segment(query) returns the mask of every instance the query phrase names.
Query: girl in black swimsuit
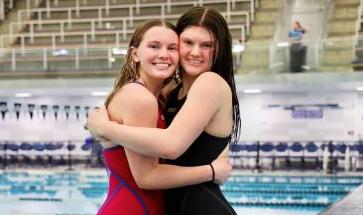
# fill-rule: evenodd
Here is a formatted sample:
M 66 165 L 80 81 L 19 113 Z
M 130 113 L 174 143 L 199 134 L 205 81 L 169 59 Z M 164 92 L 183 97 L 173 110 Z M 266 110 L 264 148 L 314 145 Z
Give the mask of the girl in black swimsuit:
M 165 192 L 165 207 L 167 215 L 231 215 L 236 213 L 223 195 L 218 184 L 210 182 L 189 186 L 179 188 L 170 189 Z M 217 137 L 203 131 L 188 149 L 181 156 L 174 160 L 167 160 L 167 163 L 182 166 L 195 166 L 208 164 L 221 154 L 228 144 L 230 137 Z M 179 85 L 171 94 L 164 113 L 165 119 L 167 124 L 170 124 L 185 102 L 186 98 L 178 99 L 179 91 L 182 85 Z

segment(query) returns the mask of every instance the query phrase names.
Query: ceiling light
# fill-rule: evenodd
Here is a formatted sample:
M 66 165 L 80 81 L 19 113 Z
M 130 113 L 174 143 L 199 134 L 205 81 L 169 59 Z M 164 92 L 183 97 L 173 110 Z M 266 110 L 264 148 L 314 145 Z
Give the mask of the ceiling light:
M 281 42 L 277 43 L 277 46 L 280 47 L 288 47 L 289 45 L 289 43 L 287 42 Z
M 115 55 L 126 55 L 127 53 L 127 49 L 115 48 L 112 49 L 112 54 Z
M 64 49 L 61 49 L 53 52 L 53 56 L 64 56 L 69 54 L 68 50 Z
M 237 53 L 242 52 L 245 50 L 245 46 L 242 44 L 234 44 L 232 50 L 233 53 Z
M 109 62 L 113 62 L 112 63 L 116 61 L 116 58 L 112 57 L 110 57 L 109 60 Z
M 261 90 L 259 89 L 246 89 L 242 91 L 246 94 L 254 94 L 261 93 Z
M 107 92 L 92 92 L 92 94 L 90 95 L 95 96 L 107 96 L 108 95 Z
M 16 92 L 15 97 L 20 97 L 18 98 L 22 97 L 20 98 L 29 97 L 33 96 L 29 93 L 17 93 Z

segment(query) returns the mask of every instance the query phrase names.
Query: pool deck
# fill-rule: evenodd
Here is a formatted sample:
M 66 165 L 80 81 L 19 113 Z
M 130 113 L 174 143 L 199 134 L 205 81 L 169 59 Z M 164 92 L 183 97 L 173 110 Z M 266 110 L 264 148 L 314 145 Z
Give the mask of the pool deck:
M 363 213 L 363 185 L 362 185 L 357 188 L 357 189 L 350 193 L 350 194 L 340 201 L 330 206 L 327 210 L 320 213 L 319 215 L 362 215 Z

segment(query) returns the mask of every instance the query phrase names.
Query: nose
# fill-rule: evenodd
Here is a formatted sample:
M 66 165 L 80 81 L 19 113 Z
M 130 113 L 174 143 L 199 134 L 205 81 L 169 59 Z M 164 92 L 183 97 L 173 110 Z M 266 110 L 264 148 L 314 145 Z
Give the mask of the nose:
M 198 56 L 200 53 L 200 47 L 198 45 L 194 45 L 192 48 L 191 52 L 189 53 L 194 56 Z
M 168 56 L 168 50 L 166 48 L 162 48 L 161 50 L 160 48 L 159 54 L 159 58 L 167 58 Z

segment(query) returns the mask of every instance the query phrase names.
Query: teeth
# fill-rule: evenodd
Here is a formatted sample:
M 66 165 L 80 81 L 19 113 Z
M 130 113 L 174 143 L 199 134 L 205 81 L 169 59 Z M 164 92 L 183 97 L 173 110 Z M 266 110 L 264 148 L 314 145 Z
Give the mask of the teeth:
M 164 68 L 168 68 L 169 66 L 169 64 L 165 63 L 157 63 L 155 64 L 157 67 Z
M 188 59 L 189 63 L 193 64 L 198 65 L 201 63 L 199 60 L 195 60 L 189 59 L 189 61 Z

